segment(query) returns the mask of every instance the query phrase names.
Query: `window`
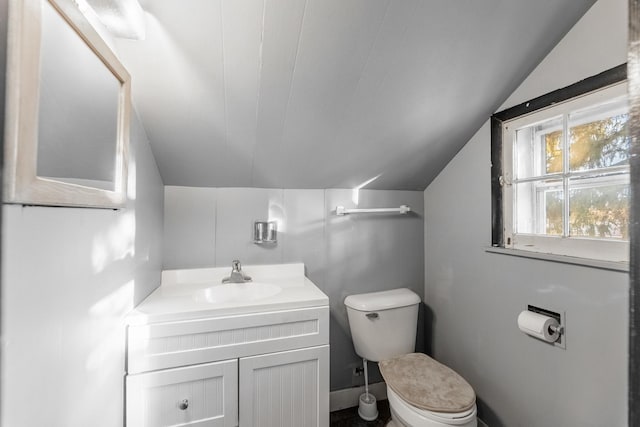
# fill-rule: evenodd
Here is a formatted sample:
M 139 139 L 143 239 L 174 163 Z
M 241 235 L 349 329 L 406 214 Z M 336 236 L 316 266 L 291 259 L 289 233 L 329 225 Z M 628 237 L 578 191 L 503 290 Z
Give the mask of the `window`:
M 492 150 L 500 141 L 501 166 L 494 189 L 494 208 L 500 208 L 501 230 L 495 230 L 497 225 L 494 217 L 494 246 L 507 248 L 627 263 L 629 248 L 629 157 L 630 139 L 627 134 L 628 108 L 625 81 L 564 100 L 499 122 L 499 128 L 494 125 L 494 134 L 499 131 L 498 139 L 492 136 Z M 492 153 L 494 162 L 498 153 Z M 501 193 L 496 198 L 496 189 Z

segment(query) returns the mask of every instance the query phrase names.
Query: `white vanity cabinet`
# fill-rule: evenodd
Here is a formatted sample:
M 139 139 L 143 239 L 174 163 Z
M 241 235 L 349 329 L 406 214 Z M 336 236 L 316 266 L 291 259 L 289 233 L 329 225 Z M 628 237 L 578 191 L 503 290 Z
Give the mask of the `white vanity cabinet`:
M 295 309 L 132 325 L 128 326 L 128 343 L 126 389 L 126 427 L 193 426 L 205 427 L 286 427 L 328 427 L 329 420 L 329 306 Z

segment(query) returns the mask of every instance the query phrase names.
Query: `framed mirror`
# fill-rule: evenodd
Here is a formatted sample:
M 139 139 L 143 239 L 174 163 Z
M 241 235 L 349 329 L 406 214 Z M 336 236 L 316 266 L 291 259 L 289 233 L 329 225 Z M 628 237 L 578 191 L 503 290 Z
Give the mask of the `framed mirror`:
M 126 199 L 130 111 L 130 76 L 111 49 L 80 10 L 74 0 L 10 0 L 7 81 L 7 108 L 5 128 L 5 202 L 33 205 L 74 206 L 117 208 L 124 206 Z

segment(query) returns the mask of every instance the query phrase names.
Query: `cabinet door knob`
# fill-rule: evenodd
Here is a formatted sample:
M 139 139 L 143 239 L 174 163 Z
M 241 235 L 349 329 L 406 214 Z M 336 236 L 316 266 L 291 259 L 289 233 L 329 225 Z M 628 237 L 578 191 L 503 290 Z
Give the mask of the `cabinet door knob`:
M 186 410 L 188 408 L 189 404 L 189 403 L 188 399 L 185 399 L 181 401 L 178 406 L 180 410 Z

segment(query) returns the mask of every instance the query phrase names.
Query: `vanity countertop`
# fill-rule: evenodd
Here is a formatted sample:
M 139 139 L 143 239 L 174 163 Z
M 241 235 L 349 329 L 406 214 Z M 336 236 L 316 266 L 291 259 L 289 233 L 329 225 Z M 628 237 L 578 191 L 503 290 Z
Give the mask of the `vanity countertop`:
M 254 281 L 232 288 L 234 285 L 222 285 L 222 279 L 230 275 L 230 267 L 175 270 L 163 270 L 161 285 L 134 309 L 127 318 L 127 323 L 131 325 L 140 325 L 152 323 L 186 320 L 208 317 L 216 317 L 324 306 L 328 306 L 330 300 L 315 284 L 304 275 L 304 264 L 254 265 L 242 266 L 243 273 L 252 277 Z M 224 297 L 217 298 L 218 293 L 229 289 L 234 291 L 232 297 L 228 292 L 224 292 Z M 242 297 L 242 292 L 248 293 L 246 298 Z M 252 284 L 256 285 L 252 290 Z

